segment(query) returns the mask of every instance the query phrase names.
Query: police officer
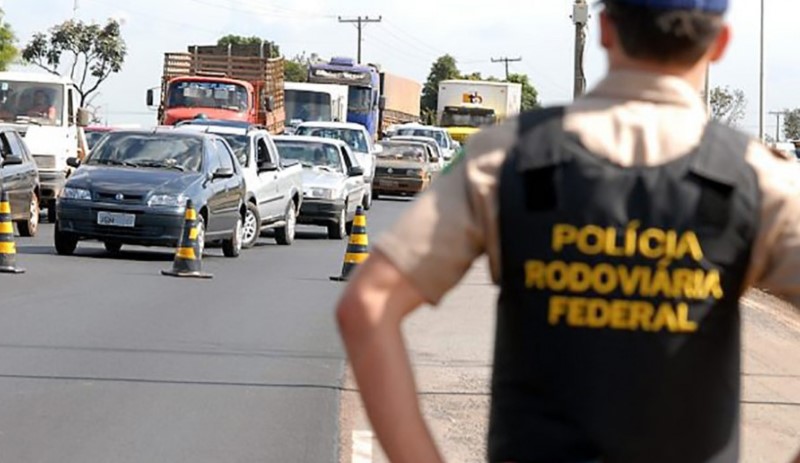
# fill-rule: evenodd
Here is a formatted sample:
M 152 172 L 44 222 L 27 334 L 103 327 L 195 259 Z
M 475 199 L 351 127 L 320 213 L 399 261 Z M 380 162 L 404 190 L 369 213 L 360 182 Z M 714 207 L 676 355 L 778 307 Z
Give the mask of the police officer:
M 734 130 L 710 122 L 699 93 L 707 64 L 721 59 L 731 35 L 723 19 L 728 0 L 605 0 L 600 19 L 601 42 L 608 55 L 609 73 L 592 92 L 568 107 L 539 110 L 475 135 L 466 148 L 466 155 L 405 213 L 351 280 L 337 311 L 338 321 L 370 419 L 391 462 L 438 462 L 442 460 L 422 418 L 400 327 L 403 318 L 424 303 L 437 304 L 483 253 L 488 254 L 494 281 L 500 285 L 488 450 L 490 462 L 534 462 L 689 463 L 738 461 L 740 379 L 739 299 L 746 288 L 756 285 L 800 302 L 800 173 L 794 163 Z

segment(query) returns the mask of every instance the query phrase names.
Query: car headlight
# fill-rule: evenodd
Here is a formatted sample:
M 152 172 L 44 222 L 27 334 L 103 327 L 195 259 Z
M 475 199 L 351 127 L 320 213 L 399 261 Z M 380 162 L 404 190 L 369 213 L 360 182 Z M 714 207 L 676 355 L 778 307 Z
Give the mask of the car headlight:
M 163 194 L 159 195 L 152 195 L 148 201 L 148 206 L 153 207 L 178 207 L 183 206 L 186 202 L 186 198 L 183 194 L 177 195 L 170 195 Z
M 332 200 L 338 197 L 338 193 L 336 190 L 328 188 L 310 188 L 305 191 L 305 195 L 311 198 Z
M 87 189 L 70 187 L 66 187 L 62 190 L 61 197 L 66 199 L 81 200 L 91 201 L 92 199 L 91 192 Z

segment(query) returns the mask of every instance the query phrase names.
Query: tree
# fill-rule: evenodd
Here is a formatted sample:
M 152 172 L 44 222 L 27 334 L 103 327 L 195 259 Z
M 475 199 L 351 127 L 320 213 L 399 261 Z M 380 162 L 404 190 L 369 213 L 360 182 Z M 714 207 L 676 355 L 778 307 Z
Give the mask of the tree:
M 455 58 L 448 54 L 437 59 L 433 64 L 422 92 L 421 107 L 421 117 L 427 121 L 431 114 L 435 114 L 437 109 L 439 85 L 441 81 L 451 79 L 458 79 L 460 75 Z
M 247 37 L 231 34 L 218 38 L 217 44 L 218 46 L 239 45 L 261 45 L 263 42 L 270 51 L 269 54 L 270 54 L 269 58 L 276 58 L 281 56 L 279 46 L 273 42 L 256 36 Z
M 18 51 L 16 47 L 16 37 L 10 25 L 4 21 L 2 21 L 3 13 L 2 9 L 0 9 L 0 71 L 6 71 L 8 67 L 16 58 L 18 54 Z
M 284 65 L 284 80 L 290 82 L 307 82 L 308 78 L 308 69 L 310 64 L 320 61 L 319 55 L 315 53 L 308 55 L 304 52 L 303 53 L 294 57 L 294 58 L 285 60 Z
M 50 29 L 49 36 L 44 33 L 36 33 L 22 51 L 22 57 L 24 61 L 35 65 L 55 75 L 65 75 L 75 82 L 80 98 L 80 106 L 84 105 L 90 95 L 97 91 L 101 84 L 113 74 L 121 70 L 127 51 L 125 42 L 121 36 L 120 22 L 110 19 L 103 27 L 95 23 L 89 24 L 74 20 L 69 20 Z
M 527 74 L 510 74 L 508 78 L 508 82 L 518 83 L 522 85 L 522 96 L 521 111 L 528 111 L 539 107 L 540 105 L 538 101 L 538 92 L 534 86 L 530 82 Z
M 744 118 L 747 105 L 747 101 L 744 92 L 739 89 L 731 89 L 727 86 L 723 88 L 717 87 L 712 89 L 710 95 L 711 117 L 715 120 L 734 127 Z
M 792 110 L 787 110 L 785 115 L 784 124 L 784 133 L 787 140 L 800 140 L 800 108 Z

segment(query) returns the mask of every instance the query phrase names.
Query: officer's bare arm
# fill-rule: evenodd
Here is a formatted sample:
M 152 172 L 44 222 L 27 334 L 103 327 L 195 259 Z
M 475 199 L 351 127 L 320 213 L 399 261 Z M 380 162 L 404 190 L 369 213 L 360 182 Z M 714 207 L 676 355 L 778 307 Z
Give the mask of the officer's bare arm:
M 390 461 L 394 463 L 434 463 L 443 462 L 421 414 L 409 358 L 401 332 L 402 319 L 423 304 L 423 297 L 381 252 L 374 252 L 368 261 L 362 264 L 343 295 L 337 310 L 337 319 L 368 415 L 379 440 Z

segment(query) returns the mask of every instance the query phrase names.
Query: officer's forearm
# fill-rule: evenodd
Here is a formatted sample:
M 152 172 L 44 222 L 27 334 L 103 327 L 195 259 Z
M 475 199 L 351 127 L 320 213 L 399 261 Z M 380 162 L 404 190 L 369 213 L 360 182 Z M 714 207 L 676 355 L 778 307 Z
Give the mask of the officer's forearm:
M 384 260 L 379 256 L 364 264 L 344 295 L 337 312 L 339 325 L 365 406 L 372 425 L 386 454 L 393 463 L 436 463 L 442 461 L 421 414 L 411 367 L 400 329 L 402 318 L 422 303 L 415 289 Z

